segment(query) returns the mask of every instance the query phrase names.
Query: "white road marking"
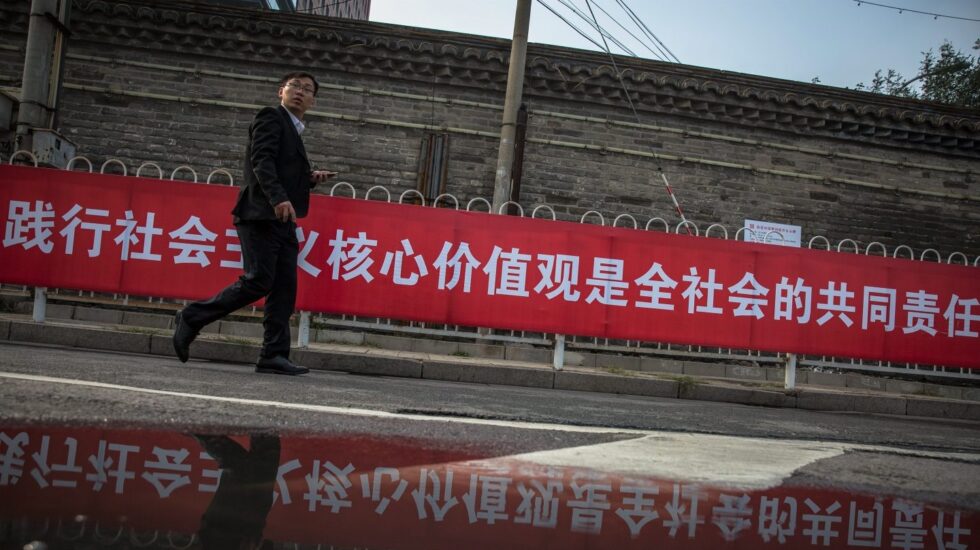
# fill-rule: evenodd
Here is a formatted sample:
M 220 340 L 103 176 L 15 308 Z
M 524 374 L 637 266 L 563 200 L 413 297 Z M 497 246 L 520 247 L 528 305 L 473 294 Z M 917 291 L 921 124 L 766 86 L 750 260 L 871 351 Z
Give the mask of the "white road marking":
M 145 388 L 75 379 L 0 372 L 0 378 L 78 386 L 202 400 L 245 405 L 259 406 L 354 416 L 401 419 L 431 422 L 456 423 L 583 433 L 611 433 L 645 435 L 652 433 L 642 430 L 526 422 L 517 422 L 498 420 L 396 413 L 367 409 L 275 401 L 216 396 Z
M 778 486 L 795 471 L 813 462 L 842 455 L 851 446 L 840 443 L 821 443 L 779 440 L 766 440 L 702 434 L 663 433 L 630 440 L 603 443 L 587 446 L 541 451 L 510 456 L 506 459 L 548 466 L 582 468 L 627 476 L 648 477 L 747 489 L 762 489 Z
M 145 388 L 75 379 L 0 372 L 0 378 L 33 382 L 86 387 L 253 406 L 269 407 L 352 416 L 444 423 L 464 424 L 577 433 L 638 435 L 635 439 L 500 457 L 494 460 L 517 460 L 543 465 L 576 467 L 624 475 L 638 475 L 755 489 L 775 486 L 798 469 L 817 460 L 838 456 L 847 451 L 882 452 L 912 456 L 980 462 L 980 453 L 949 453 L 847 443 L 742 437 L 732 436 L 570 425 L 395 413 L 377 410 L 216 396 Z

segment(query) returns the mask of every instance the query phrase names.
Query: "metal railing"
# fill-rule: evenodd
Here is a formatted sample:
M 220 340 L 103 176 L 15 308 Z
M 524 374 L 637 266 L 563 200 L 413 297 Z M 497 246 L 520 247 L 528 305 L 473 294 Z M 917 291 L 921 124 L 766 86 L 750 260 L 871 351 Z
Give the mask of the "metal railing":
M 187 533 L 170 530 L 141 530 L 123 523 L 106 527 L 98 521 L 79 515 L 75 521 L 68 521 L 63 518 L 48 518 L 38 519 L 25 517 L 7 520 L 8 525 L 3 526 L 0 542 L 7 544 L 18 543 L 24 548 L 43 547 L 30 543 L 43 540 L 51 542 L 56 546 L 108 547 L 117 548 L 156 548 L 178 550 L 187 550 L 200 542 L 196 533 Z

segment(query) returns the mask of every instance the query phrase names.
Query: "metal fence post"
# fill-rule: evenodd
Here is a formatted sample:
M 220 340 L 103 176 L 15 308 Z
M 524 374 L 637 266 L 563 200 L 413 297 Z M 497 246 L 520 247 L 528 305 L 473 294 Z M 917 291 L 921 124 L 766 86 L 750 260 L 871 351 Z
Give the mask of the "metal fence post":
M 301 311 L 300 313 L 299 328 L 297 338 L 297 347 L 304 348 L 309 347 L 310 321 L 310 312 L 306 311 Z
M 563 369 L 565 349 L 565 335 L 559 334 L 555 334 L 555 344 L 553 360 L 553 365 L 554 369 L 559 371 Z
M 796 380 L 797 354 L 789 353 L 787 356 L 787 363 L 785 369 L 785 376 L 784 385 L 785 389 L 791 390 L 795 388 Z
M 46 287 L 35 287 L 34 303 L 33 310 L 33 322 L 44 323 L 46 316 Z

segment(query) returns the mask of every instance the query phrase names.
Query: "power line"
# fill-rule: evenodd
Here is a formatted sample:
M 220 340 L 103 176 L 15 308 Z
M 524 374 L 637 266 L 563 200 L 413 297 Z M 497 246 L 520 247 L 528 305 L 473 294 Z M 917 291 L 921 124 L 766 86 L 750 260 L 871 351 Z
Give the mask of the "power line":
M 584 32 L 547 4 L 542 0 L 537 0 L 538 3 L 547 9 L 564 22 L 584 38 L 601 50 L 602 46 L 590 37 Z
M 877 3 L 864 0 L 854 0 L 859 8 L 863 4 L 868 4 L 873 6 L 895 10 L 897 10 L 900 14 L 906 12 L 933 16 L 934 19 L 942 18 L 951 19 L 963 20 L 967 21 L 980 22 L 980 19 L 976 19 L 928 12 Z
M 606 37 L 619 47 L 624 52 L 633 57 L 638 57 L 637 54 L 613 36 L 604 28 L 598 25 L 591 20 L 578 8 L 568 0 L 559 0 L 557 1 L 570 10 L 605 37 Z
M 630 10 L 624 8 L 624 10 L 632 22 L 639 28 L 640 32 L 646 36 L 647 38 L 660 53 L 659 58 L 665 61 L 671 61 L 670 56 L 656 41 L 651 38 L 651 33 L 646 30 L 641 20 Z
M 653 54 L 653 56 L 661 60 L 669 61 L 662 56 L 662 52 L 660 53 L 656 52 L 652 49 L 649 46 L 643 39 L 637 36 L 622 24 L 612 15 L 599 4 L 595 2 L 595 6 L 635 40 L 645 47 L 649 51 Z
M 604 37 L 603 38 L 604 49 L 609 57 L 615 72 L 625 94 L 631 110 L 637 123 L 641 123 L 640 117 L 633 103 L 626 84 Z M 691 230 L 683 211 L 659 163 L 657 169 L 665 186 L 666 191 L 671 199 L 677 213 L 681 219 L 688 235 L 692 235 Z M 597 19 L 593 10 L 591 0 L 584 0 L 594 21 L 598 27 Z
M 613 56 L 604 37 L 602 37 L 603 43 L 604 45 L 603 50 L 609 57 L 616 75 L 622 87 L 631 110 L 639 123 L 639 117 L 627 88 Z M 595 14 L 592 9 L 590 0 L 586 0 L 586 4 L 593 19 L 596 20 Z M 597 20 L 595 24 L 598 26 Z
M 634 14 L 629 14 L 632 20 L 641 30 L 641 37 L 632 32 L 617 19 L 600 5 L 596 2 L 595 6 L 620 28 L 652 54 L 653 58 L 668 62 L 677 61 L 676 57 L 664 46 L 658 45 L 659 40 L 648 28 L 644 30 L 642 21 Z M 570 0 L 556 0 L 562 5 L 584 21 L 590 26 L 628 55 L 635 57 L 640 57 L 633 49 L 624 42 L 620 40 L 611 32 L 585 13 Z M 538 0 L 539 2 L 599 49 L 603 49 L 596 41 L 585 35 L 585 33 L 551 7 Z M 644 39 L 642 35 L 649 35 L 653 37 Z M 656 48 L 659 52 L 652 49 Z
M 680 63 L 679 59 L 649 28 L 630 7 L 626 4 L 625 0 L 616 0 L 619 5 L 624 9 L 631 18 L 638 26 L 643 31 L 654 40 L 656 44 L 663 48 L 666 52 L 675 62 Z
M 292 11 L 292 13 L 306 14 L 314 13 L 315 10 L 334 7 L 340 5 L 349 3 L 354 0 L 337 0 L 331 3 L 318 6 L 314 6 L 312 5 L 307 8 L 303 9 L 299 9 L 297 8 Z

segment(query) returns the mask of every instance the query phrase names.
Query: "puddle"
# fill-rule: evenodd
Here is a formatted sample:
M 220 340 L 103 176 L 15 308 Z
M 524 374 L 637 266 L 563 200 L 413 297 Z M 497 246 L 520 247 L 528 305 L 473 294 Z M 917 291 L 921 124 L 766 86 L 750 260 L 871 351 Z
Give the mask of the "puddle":
M 306 436 L 299 434 L 195 434 L 172 431 L 53 426 L 1 426 L 0 431 L 0 545 L 5 548 L 356 548 L 360 549 L 637 548 L 976 548 L 980 527 L 979 514 L 897 499 L 814 488 L 789 487 L 744 491 L 638 476 L 627 477 L 565 466 L 545 466 L 427 442 L 349 436 Z

